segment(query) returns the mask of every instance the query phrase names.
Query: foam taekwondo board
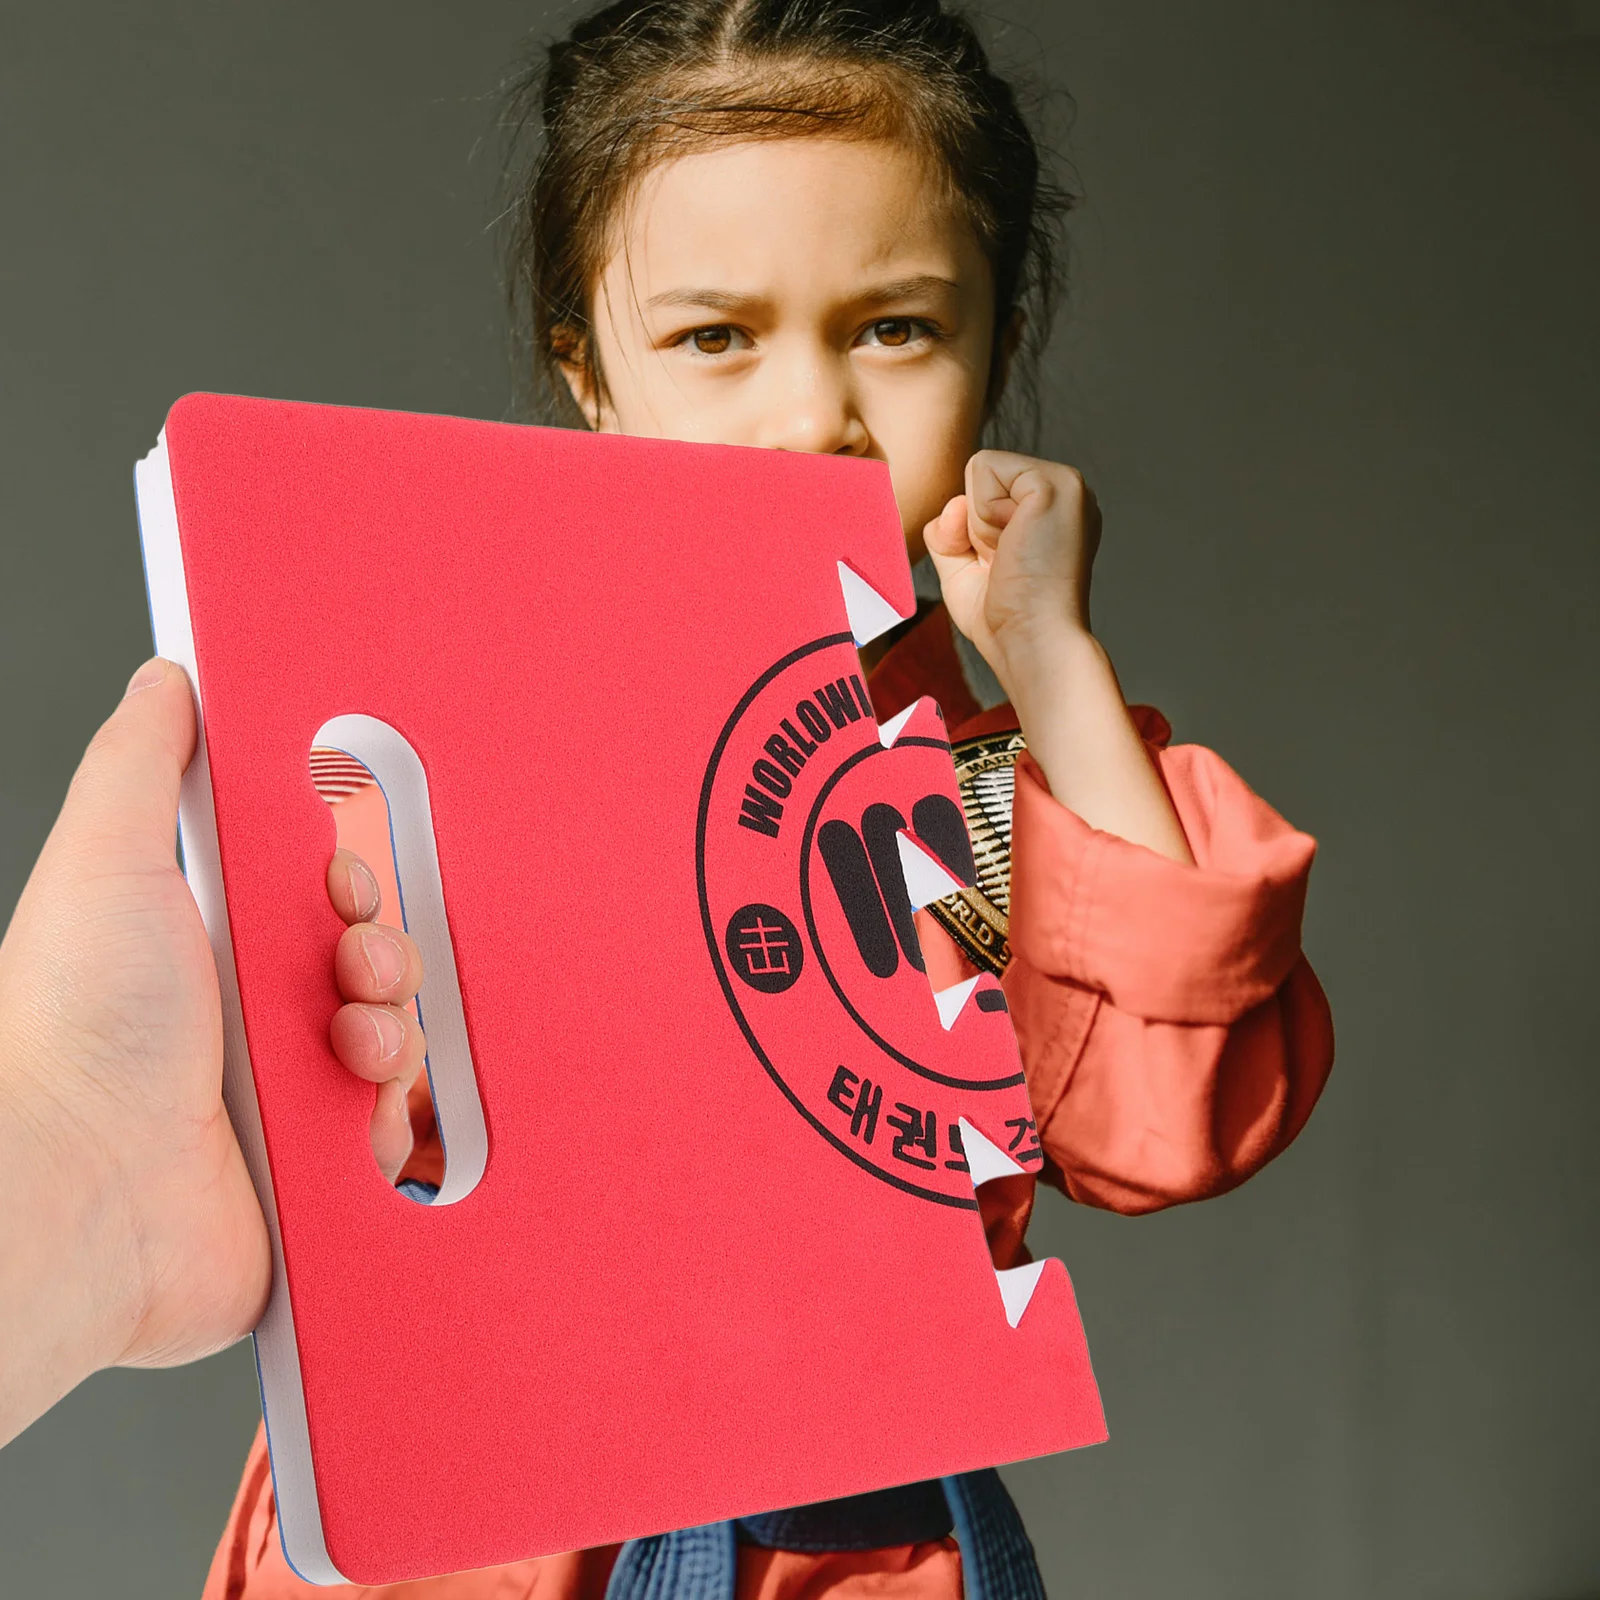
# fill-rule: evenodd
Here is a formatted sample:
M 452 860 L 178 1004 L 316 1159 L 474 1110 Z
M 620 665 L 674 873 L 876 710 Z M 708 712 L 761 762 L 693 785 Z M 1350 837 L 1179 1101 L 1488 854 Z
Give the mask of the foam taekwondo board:
M 313 1581 L 387 1582 L 560 1551 L 982 1467 L 1101 1440 L 1104 1421 L 1068 1276 L 1056 1260 L 996 1274 L 986 1250 L 973 1184 L 1042 1164 L 1016 1046 L 999 988 L 987 975 L 935 999 L 922 972 L 910 909 L 972 877 L 943 720 L 926 699 L 881 728 L 872 717 L 855 648 L 915 604 L 887 471 L 880 463 L 195 394 L 178 402 L 136 482 L 158 648 L 190 672 L 204 734 L 182 794 L 183 851 L 224 982 L 227 1098 L 274 1234 L 274 1291 L 256 1339 L 283 1537 L 291 1563 Z M 338 923 L 323 887 L 335 826 L 308 773 L 308 751 L 331 744 L 368 763 L 389 797 L 406 922 L 428 963 L 421 1000 L 448 1171 L 437 1203 L 417 1204 L 382 1181 L 367 1144 L 373 1089 L 341 1069 L 328 1044 Z

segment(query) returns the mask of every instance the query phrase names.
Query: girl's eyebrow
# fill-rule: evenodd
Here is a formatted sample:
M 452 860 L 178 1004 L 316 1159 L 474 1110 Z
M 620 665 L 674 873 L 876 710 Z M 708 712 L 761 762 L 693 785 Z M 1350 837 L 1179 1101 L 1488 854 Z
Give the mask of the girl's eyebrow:
M 875 306 L 910 299 L 929 294 L 946 294 L 959 296 L 962 287 L 955 279 L 935 274 L 922 274 L 889 281 L 876 286 L 857 297 L 857 303 L 864 306 Z
M 644 304 L 647 309 L 662 307 L 694 307 L 732 314 L 754 310 L 769 304 L 765 296 L 740 294 L 716 289 L 691 287 L 666 291 L 650 297 Z
M 707 287 L 688 287 L 664 291 L 644 301 L 645 309 L 672 307 L 700 308 L 728 315 L 747 314 L 770 307 L 770 297 L 757 294 L 746 294 Z M 892 280 L 874 286 L 853 297 L 851 304 L 859 308 L 870 308 L 916 298 L 928 294 L 959 295 L 962 287 L 957 280 L 937 274 L 920 274 Z

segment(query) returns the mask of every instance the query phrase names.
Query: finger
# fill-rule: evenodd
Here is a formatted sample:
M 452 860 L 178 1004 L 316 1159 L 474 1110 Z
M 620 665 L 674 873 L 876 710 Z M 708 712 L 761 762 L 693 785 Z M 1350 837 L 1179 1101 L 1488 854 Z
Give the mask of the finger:
M 400 1081 L 407 1089 L 423 1067 L 427 1048 L 422 1029 L 411 1012 L 401 1007 L 348 1003 L 336 1012 L 330 1024 L 330 1042 L 340 1063 L 357 1076 L 372 1082 Z
M 928 522 L 924 531 L 925 548 L 937 559 L 953 559 L 973 554 L 968 531 L 967 503 L 965 495 L 958 495 L 948 500 L 938 516 Z
M 196 722 L 191 686 L 181 668 L 159 657 L 145 663 L 131 678 L 121 702 L 93 738 L 73 780 L 54 832 L 61 841 L 86 846 L 101 854 L 111 846 L 120 869 L 175 865 L 176 822 L 181 779 L 195 750 Z
M 1084 499 L 1092 499 L 1080 474 L 1071 467 L 1005 451 L 986 450 L 976 453 L 967 463 L 966 478 L 969 506 L 969 526 L 976 545 L 994 547 L 1000 535 L 1025 505 L 1036 514 L 1063 498 L 1081 510 Z
M 401 930 L 381 924 L 359 923 L 344 930 L 335 951 L 335 975 L 340 994 L 347 1001 L 402 1005 L 417 994 L 423 978 L 423 962 L 414 942 Z
M 342 919 L 348 924 L 377 921 L 382 905 L 381 890 L 375 875 L 360 856 L 340 846 L 328 864 L 327 885 L 330 901 Z
M 386 1180 L 391 1184 L 396 1181 L 413 1148 L 413 1135 L 409 1118 L 405 1089 L 398 1082 L 388 1081 L 380 1084 L 369 1126 L 369 1140 L 375 1159 Z
M 965 475 L 967 494 L 969 535 L 975 545 L 993 549 L 1017 510 L 1024 492 L 1027 470 L 1038 465 L 1030 459 L 1008 452 L 987 450 L 976 453 L 968 462 Z

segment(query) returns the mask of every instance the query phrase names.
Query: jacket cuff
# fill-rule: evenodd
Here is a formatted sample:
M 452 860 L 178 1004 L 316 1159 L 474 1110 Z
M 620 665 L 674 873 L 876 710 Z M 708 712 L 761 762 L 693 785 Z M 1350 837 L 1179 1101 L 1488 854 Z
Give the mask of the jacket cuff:
M 1153 752 L 1197 864 L 1185 865 L 1090 826 L 1054 798 L 1038 765 L 1025 754 L 1016 765 L 1009 942 L 1032 966 L 1104 992 L 1118 1009 L 1152 1021 L 1226 1025 L 1276 992 L 1299 957 L 1301 920 L 1315 840 L 1293 829 L 1214 754 L 1195 745 Z

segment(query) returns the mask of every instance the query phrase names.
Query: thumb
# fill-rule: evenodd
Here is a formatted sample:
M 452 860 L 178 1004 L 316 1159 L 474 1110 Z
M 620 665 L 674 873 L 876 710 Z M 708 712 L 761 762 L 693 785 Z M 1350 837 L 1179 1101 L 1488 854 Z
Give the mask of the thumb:
M 179 789 L 196 744 L 196 716 L 189 681 L 180 667 L 157 656 L 140 667 L 130 681 L 120 704 L 94 736 L 72 781 L 55 830 L 55 843 L 101 855 L 109 851 L 120 869 L 173 865 Z
M 973 555 L 967 528 L 967 497 L 959 494 L 948 501 L 937 516 L 930 520 L 924 527 L 924 547 L 937 563 L 941 560 Z

